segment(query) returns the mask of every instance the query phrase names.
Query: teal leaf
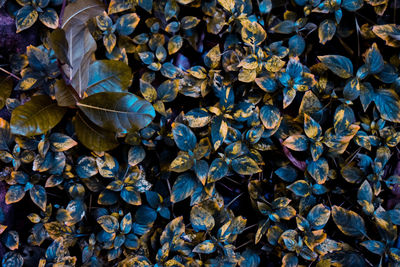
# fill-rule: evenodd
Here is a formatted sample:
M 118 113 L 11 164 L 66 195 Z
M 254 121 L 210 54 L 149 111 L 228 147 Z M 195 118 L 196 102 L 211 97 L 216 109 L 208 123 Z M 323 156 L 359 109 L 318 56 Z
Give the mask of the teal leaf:
M 322 204 L 318 204 L 311 209 L 307 216 L 307 219 L 311 226 L 314 230 L 319 230 L 324 228 L 330 217 L 330 209 L 324 205 Z
M 52 8 L 46 8 L 39 16 L 39 20 L 46 26 L 47 26 L 48 28 L 55 29 L 59 26 L 59 18 L 57 12 Z
M 385 246 L 382 242 L 374 240 L 367 240 L 365 241 L 360 243 L 360 245 L 361 245 L 371 252 L 378 255 L 382 255 L 385 251 Z
M 297 173 L 295 169 L 292 167 L 288 165 L 286 166 L 281 167 L 275 171 L 275 173 L 278 177 L 287 182 L 293 182 L 295 181 L 297 177 Z
M 98 218 L 97 217 L 97 221 L 103 229 L 105 231 L 108 233 L 114 233 L 119 227 L 119 223 L 117 218 L 111 215 L 104 215 Z
M 126 202 L 132 205 L 141 205 L 142 202 L 141 201 L 140 193 L 136 191 L 136 189 L 132 186 L 126 186 L 128 187 L 124 187 L 120 194 L 121 198 Z
M 135 166 L 144 160 L 146 153 L 142 146 L 138 145 L 137 146 L 133 146 L 129 149 L 128 154 L 128 162 L 130 166 Z
M 90 120 L 97 125 L 113 131 L 125 133 L 133 129 L 141 129 L 147 126 L 152 121 L 155 116 L 155 111 L 151 104 L 133 94 L 126 92 L 104 92 L 91 95 L 77 103 L 77 105 Z
M 3 237 L 3 241 L 5 246 L 9 249 L 11 250 L 15 250 L 18 249 L 19 245 L 19 235 L 17 231 L 7 231 Z
M 23 186 L 21 185 L 11 185 L 7 191 L 5 198 L 6 205 L 7 204 L 9 204 L 17 202 L 21 200 L 25 195 L 25 191 Z
M 24 258 L 18 253 L 12 251 L 8 251 L 10 252 L 5 253 L 3 257 L 1 262 L 3 267 L 22 267 L 24 264 Z
M 347 10 L 351 12 L 357 11 L 359 9 L 363 6 L 363 1 L 361 0 L 343 0 L 341 6 L 342 7 Z
M 128 35 L 132 34 L 138 24 L 140 20 L 139 16 L 135 13 L 128 13 L 119 17 L 116 23 L 117 25 L 117 31 L 122 35 Z
M 40 185 L 34 185 L 30 190 L 30 196 L 33 202 L 40 208 L 44 211 L 46 211 L 47 200 L 47 196 L 45 188 Z
M 376 74 L 383 70 L 384 66 L 384 61 L 376 43 L 374 43 L 370 49 L 368 49 L 364 55 L 366 65 L 368 69 L 368 72 L 372 74 Z
M 309 184 L 304 180 L 299 180 L 295 182 L 288 186 L 287 185 L 287 189 L 291 190 L 294 194 L 301 197 L 305 197 L 310 194 L 311 190 L 311 188 Z
M 206 109 L 202 108 L 197 108 L 193 109 L 187 113 L 186 113 L 184 117 L 186 122 L 188 123 L 189 127 L 194 128 L 199 128 L 208 125 L 211 120 L 211 116 L 207 111 Z
M 308 164 L 307 165 L 307 170 L 314 179 L 318 184 L 324 184 L 328 177 L 329 167 L 327 160 L 324 158 L 320 158 L 316 161 L 313 161 Z
M 303 151 L 307 150 L 309 142 L 307 137 L 303 135 L 291 135 L 293 136 L 289 136 L 282 144 L 292 150 L 297 151 Z
M 200 231 L 211 231 L 215 225 L 215 221 L 211 213 L 207 210 L 201 207 L 201 206 L 196 205 L 192 207 L 190 214 L 190 221 L 194 230 L 197 232 Z
M 172 188 L 172 192 L 170 197 L 171 201 L 171 202 L 175 203 L 181 201 L 185 199 L 193 194 L 197 186 L 197 182 L 195 176 L 194 178 L 192 174 L 184 173 L 186 174 L 181 174 L 176 180 Z
M 18 33 L 22 31 L 31 27 L 36 21 L 38 17 L 38 13 L 34 8 L 34 7 L 30 5 L 27 5 L 18 10 L 15 21 L 16 21 L 16 29 L 17 27 L 16 33 Z
M 365 224 L 364 221 L 361 216 L 354 212 L 335 205 L 335 206 L 332 207 L 332 217 L 335 223 L 338 227 L 345 235 L 357 237 L 365 236 L 366 234 Z
M 181 123 L 174 122 L 172 125 L 172 131 L 174 139 L 175 142 L 178 148 L 183 151 L 193 151 L 196 145 L 197 139 L 196 137 L 189 127 Z
M 92 95 L 96 93 L 105 92 L 119 92 L 126 91 L 130 85 L 132 80 L 132 74 L 131 69 L 128 65 L 121 61 L 111 60 L 97 60 L 91 64 L 89 68 L 89 77 L 88 84 L 87 88 L 85 92 L 88 95 Z
M 331 40 L 335 34 L 336 32 L 336 27 L 335 22 L 329 19 L 327 19 L 320 23 L 318 30 L 318 34 L 320 43 L 324 45 L 326 42 Z
M 123 218 L 120 223 L 120 229 L 123 234 L 128 234 L 130 232 L 132 225 L 132 217 L 130 212 L 123 217 Z
M 225 139 L 227 135 L 228 131 L 228 126 L 226 122 L 222 116 L 217 116 L 219 117 L 214 118 L 211 123 L 211 138 L 214 150 L 216 150 L 221 146 Z
M 233 159 L 231 165 L 233 170 L 239 174 L 244 175 L 251 175 L 262 171 L 259 167 L 256 161 L 255 161 L 251 158 L 248 156 L 242 156 L 237 158 Z
M 328 55 L 324 56 L 318 56 L 318 59 L 329 69 L 334 73 L 340 77 L 343 78 L 348 78 L 352 76 L 353 74 L 353 65 L 351 61 L 346 57 L 338 55 Z
M 209 240 L 205 240 L 194 247 L 193 252 L 198 253 L 209 254 L 213 253 L 216 249 L 216 248 L 213 242 Z
M 281 115 L 279 110 L 276 106 L 270 105 L 264 105 L 260 110 L 260 118 L 263 124 L 266 129 L 274 129 L 275 127 L 279 125 L 281 119 Z
M 375 97 L 374 101 L 378 110 L 380 113 L 381 117 L 385 120 L 392 122 L 400 123 L 400 99 L 398 95 L 396 94 L 394 90 L 388 89 L 380 89 L 375 92 Z
M 228 166 L 224 160 L 219 158 L 215 158 L 217 159 L 214 159 L 210 166 L 208 173 L 208 177 L 207 182 L 210 183 L 215 182 L 225 177 L 228 172 Z

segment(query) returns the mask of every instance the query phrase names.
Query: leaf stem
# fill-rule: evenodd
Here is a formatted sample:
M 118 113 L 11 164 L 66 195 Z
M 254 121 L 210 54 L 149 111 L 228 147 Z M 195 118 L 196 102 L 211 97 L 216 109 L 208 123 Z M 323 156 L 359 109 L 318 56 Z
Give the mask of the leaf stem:
M 232 203 L 233 203 L 240 197 L 244 194 L 242 193 L 240 193 L 240 194 L 230 201 L 226 206 L 227 209 Z
M 20 78 L 14 74 L 6 70 L 1 67 L 0 66 L 0 71 L 2 71 L 12 77 L 19 81 L 20 80 L 22 79 Z

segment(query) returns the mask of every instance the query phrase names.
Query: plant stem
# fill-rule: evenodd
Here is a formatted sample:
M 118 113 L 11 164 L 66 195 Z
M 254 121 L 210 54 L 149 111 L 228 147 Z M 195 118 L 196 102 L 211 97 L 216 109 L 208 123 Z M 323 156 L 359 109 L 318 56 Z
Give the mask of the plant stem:
M 20 78 L 14 74 L 0 67 L 0 71 L 2 71 L 12 77 L 18 80 L 18 81 L 22 79 Z

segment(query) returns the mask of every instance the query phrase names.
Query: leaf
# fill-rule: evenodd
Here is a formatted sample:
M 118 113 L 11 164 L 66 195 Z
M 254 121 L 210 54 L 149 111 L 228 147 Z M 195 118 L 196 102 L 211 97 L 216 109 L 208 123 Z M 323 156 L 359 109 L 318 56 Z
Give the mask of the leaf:
M 179 176 L 178 177 L 175 182 L 172 188 L 172 192 L 170 197 L 171 201 L 171 202 L 175 203 L 181 201 L 185 199 L 193 194 L 197 185 L 196 179 L 190 174 L 186 173 Z
M 269 30 L 272 32 L 283 34 L 288 34 L 292 33 L 295 29 L 295 22 L 291 20 L 284 20 L 273 27 Z
M 363 1 L 361 0 L 343 0 L 341 7 L 342 7 L 347 10 L 351 12 L 357 11 L 359 9 L 363 6 Z
M 383 25 L 374 25 L 372 28 L 373 33 L 374 33 L 380 38 L 386 41 L 386 45 L 393 47 L 399 47 L 400 45 L 400 25 L 392 24 L 385 24 Z
M 114 233 L 119 227 L 118 219 L 115 217 L 111 215 L 104 215 L 98 218 L 97 217 L 97 221 L 103 229 L 105 231 L 109 233 Z
M 371 252 L 376 254 L 378 255 L 382 255 L 385 251 L 385 246 L 382 242 L 373 240 L 367 240 L 359 244 L 363 246 Z
M 132 79 L 132 74 L 131 69 L 128 65 L 121 61 L 111 60 L 97 60 L 90 65 L 89 72 L 89 76 L 88 85 L 85 94 L 89 96 L 96 93 L 105 92 L 120 92 L 127 91 L 131 83 Z
M 194 162 L 187 152 L 185 152 L 181 151 L 175 159 L 171 162 L 170 166 L 170 170 L 176 172 L 184 172 L 192 168 Z
M 197 108 L 193 109 L 187 113 L 186 113 L 184 117 L 186 122 L 188 123 L 189 127 L 194 128 L 198 128 L 206 126 L 211 120 L 211 116 L 207 111 L 206 109 L 202 108 Z
M 324 45 L 326 42 L 331 40 L 335 34 L 336 32 L 336 26 L 334 21 L 327 19 L 320 23 L 318 30 L 318 34 L 320 43 Z
M 289 136 L 282 144 L 292 150 L 297 151 L 303 151 L 307 150 L 309 142 L 307 137 L 303 135 L 291 135 L 293 136 Z
M 81 112 L 77 112 L 75 116 L 72 121 L 74 126 L 77 137 L 81 141 L 83 145 L 90 149 L 94 151 L 98 151 L 98 152 L 111 150 L 119 145 L 119 143 L 116 139 L 115 134 L 109 131 L 103 129 L 93 123 Z
M 233 170 L 239 174 L 244 175 L 251 175 L 262 171 L 254 160 L 248 156 L 243 156 L 233 159 L 231 165 Z
M 364 55 L 366 66 L 367 64 L 368 72 L 372 74 L 376 74 L 382 71 L 384 67 L 384 61 L 381 55 L 376 43 L 374 43 L 371 47 L 371 48 L 367 50 Z
M 167 80 L 160 85 L 157 89 L 157 93 L 158 99 L 159 99 L 164 102 L 170 102 L 174 100 L 177 96 L 179 89 L 179 80 L 177 79 L 175 80 Z
M 365 224 L 364 221 L 361 216 L 354 212 L 350 210 L 345 209 L 335 205 L 335 206 L 332 207 L 332 217 L 335 223 L 338 227 L 345 235 L 357 237 L 365 236 L 366 234 Z
M 179 35 L 175 35 L 169 39 L 168 44 L 168 51 L 169 55 L 175 54 L 175 53 L 179 51 L 183 44 L 183 38 Z
M 218 67 L 220 63 L 221 58 L 221 54 L 220 49 L 218 44 L 215 46 L 210 50 L 208 52 L 205 56 L 204 58 L 204 62 L 206 66 L 212 69 L 214 69 Z
M 295 181 L 297 177 L 297 173 L 295 169 L 292 167 L 288 165 L 286 166 L 281 167 L 275 171 L 275 174 L 281 178 L 283 180 L 287 182 L 293 182 Z
M 65 35 L 68 43 L 68 51 L 67 55 L 70 66 L 64 65 L 63 67 L 64 71 L 73 87 L 81 98 L 85 90 L 88 84 L 89 68 L 93 54 L 96 50 L 96 43 L 86 26 L 86 22 L 90 19 L 103 13 L 104 9 L 103 5 L 100 1 L 94 0 L 78 0 L 67 5 L 64 11 L 61 28 L 65 31 Z
M 318 122 L 317 122 L 310 116 L 306 114 L 304 114 L 304 131 L 308 138 L 309 138 L 313 139 L 320 136 L 322 131 L 321 127 Z
M 228 126 L 222 116 L 217 116 L 219 117 L 214 118 L 211 123 L 211 138 L 214 150 L 216 150 L 221 146 L 225 139 L 227 135 L 228 131 Z
M 235 6 L 235 1 L 233 0 L 218 0 L 218 3 L 227 11 L 233 13 Z
M 117 24 L 117 31 L 122 35 L 128 35 L 132 34 L 138 24 L 140 20 L 139 16 L 135 13 L 128 13 L 119 17 L 116 24 Z
M 215 158 L 217 159 L 214 159 L 210 166 L 208 173 L 208 177 L 207 182 L 210 183 L 215 182 L 225 177 L 228 172 L 228 166 L 224 160 L 219 158 Z
M 33 202 L 40 208 L 44 211 L 46 211 L 47 199 L 46 191 L 45 188 L 40 185 L 34 185 L 30 190 L 30 196 Z
M 15 21 L 16 21 L 16 29 L 17 27 L 16 33 L 18 33 L 22 31 L 31 27 L 36 21 L 38 17 L 38 12 L 31 5 L 27 5 L 18 10 Z
M 295 182 L 288 186 L 287 185 L 287 189 L 291 190 L 294 194 L 298 196 L 305 197 L 309 195 L 311 191 L 311 188 L 309 184 L 304 180 L 299 180 Z
M 127 186 L 122 190 L 120 195 L 123 200 L 128 203 L 132 205 L 141 205 L 142 202 L 141 201 L 140 193 L 136 191 L 136 189 L 132 186 Z
M 146 153 L 142 146 L 136 145 L 138 146 L 133 146 L 129 149 L 128 154 L 128 162 L 130 166 L 135 166 L 141 162 L 142 162 L 146 155 Z
M 260 118 L 263 124 L 266 129 L 275 129 L 276 126 L 279 125 L 281 119 L 281 115 L 279 110 L 276 106 L 268 105 L 264 105 L 260 110 Z
M 7 98 L 9 98 L 11 94 L 13 87 L 13 83 L 11 78 L 9 77 L 0 77 L 0 88 L 1 86 L 2 90 L 0 90 L 0 110 L 5 106 Z
M 77 105 L 88 118 L 94 123 L 99 126 L 116 132 L 125 133 L 133 129 L 141 129 L 147 126 L 152 121 L 155 116 L 155 111 L 151 104 L 133 94 L 126 92 L 103 92 L 91 95 L 77 103 Z
M 11 250 L 15 250 L 18 249 L 19 245 L 19 236 L 17 231 L 10 231 L 6 232 L 5 236 L 3 236 L 4 244 L 7 248 Z
M 16 134 L 27 136 L 32 136 L 44 133 L 51 129 L 58 124 L 64 115 L 66 111 L 63 107 L 59 107 L 56 103 L 51 100 L 51 98 L 46 95 L 36 95 L 31 98 L 31 100 L 13 110 L 11 120 L 11 133 Z
M 46 26 L 47 26 L 48 28 L 55 29 L 59 26 L 59 18 L 57 12 L 52 8 L 46 8 L 39 16 L 39 20 Z
M 215 221 L 211 213 L 207 210 L 201 207 L 201 206 L 196 205 L 192 207 L 190 214 L 190 221 L 194 230 L 197 232 L 200 231 L 211 231 L 215 225 Z
M 264 29 L 258 22 L 254 21 L 246 20 L 242 20 L 241 36 L 243 41 L 247 44 L 253 46 L 259 45 L 266 39 L 267 35 Z
M 7 121 L 0 117 L 0 151 L 8 151 L 14 139 L 14 138 L 11 133 L 10 129 L 10 125 Z
M 215 245 L 210 240 L 206 240 L 195 246 L 195 247 L 192 251 L 196 253 L 210 254 L 214 252 L 216 249 Z
M 25 191 L 23 186 L 19 185 L 11 185 L 6 194 L 5 198 L 5 202 L 6 204 L 10 204 L 15 203 L 21 200 L 25 195 Z
M 197 139 L 193 132 L 190 129 L 190 128 L 183 124 L 182 123 L 174 122 L 172 125 L 172 132 L 175 142 L 177 146 L 180 150 L 188 152 L 189 151 L 193 151 L 196 145 L 197 141 Z
M 400 99 L 398 95 L 393 90 L 389 89 L 380 89 L 375 92 L 375 97 L 374 101 L 378 110 L 380 113 L 381 117 L 385 120 L 392 122 L 400 123 Z
M 328 55 L 324 56 L 318 56 L 318 59 L 328 68 L 334 73 L 340 77 L 343 78 L 348 78 L 352 76 L 353 74 L 353 65 L 351 61 L 346 57 L 338 55 Z
M 326 224 L 328 221 L 330 216 L 330 212 L 329 208 L 322 204 L 318 204 L 311 209 L 307 216 L 307 219 L 311 226 L 314 230 L 318 230 L 323 229 Z
M 5 267 L 22 267 L 24 264 L 24 259 L 19 253 L 11 251 L 5 253 L 2 260 L 2 266 Z

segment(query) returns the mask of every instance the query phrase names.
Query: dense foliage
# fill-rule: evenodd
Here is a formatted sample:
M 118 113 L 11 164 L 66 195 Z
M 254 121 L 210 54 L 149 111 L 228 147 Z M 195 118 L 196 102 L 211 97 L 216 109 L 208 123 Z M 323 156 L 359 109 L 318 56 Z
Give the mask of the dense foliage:
M 400 26 L 396 24 L 396 0 L 295 0 L 288 1 L 254 0 L 59 0 L 0 0 L 0 5 L 15 21 L 15 33 L 33 32 L 41 42 L 27 46 L 26 52 L 8 55 L 0 70 L 0 198 L 0 254 L 3 266 L 315 266 L 400 266 L 400 245 L 397 226 L 400 222 L 400 169 L 399 161 L 400 85 Z

